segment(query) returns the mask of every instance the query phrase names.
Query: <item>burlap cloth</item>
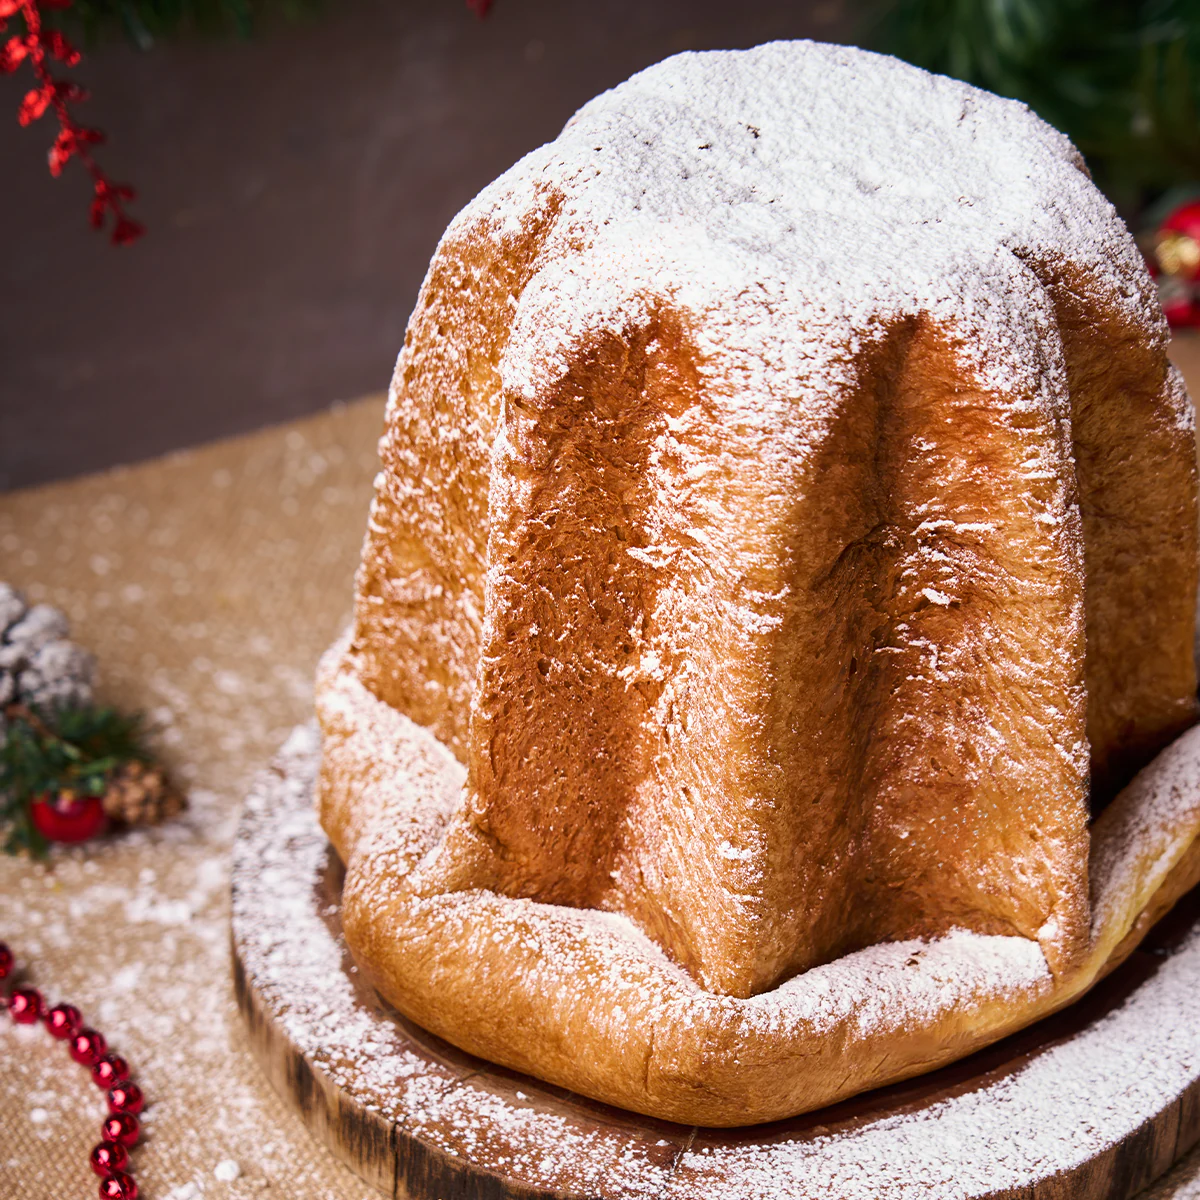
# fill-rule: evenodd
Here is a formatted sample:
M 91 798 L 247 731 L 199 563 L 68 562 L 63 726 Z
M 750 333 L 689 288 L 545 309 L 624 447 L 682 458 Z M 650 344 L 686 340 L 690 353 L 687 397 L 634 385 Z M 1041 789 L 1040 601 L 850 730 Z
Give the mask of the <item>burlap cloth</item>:
M 228 853 L 246 783 L 270 758 L 291 727 L 311 714 L 311 679 L 318 657 L 346 622 L 374 471 L 383 400 L 374 397 L 308 420 L 129 469 L 0 497 L 0 576 L 68 612 L 74 638 L 99 655 L 104 697 L 147 712 L 158 748 L 192 796 L 189 814 L 166 827 L 56 852 L 48 866 L 0 859 L 0 933 L 50 1000 L 71 999 L 133 1064 L 149 1098 L 146 1140 L 133 1159 L 145 1200 L 280 1196 L 293 1200 L 357 1200 L 377 1195 L 331 1158 L 276 1096 L 252 1061 L 231 994 L 228 941 Z M 41 1029 L 0 1020 L 0 1199 L 61 1200 L 97 1194 L 86 1159 L 104 1112 L 101 1094 Z M 1148 1195 L 1200 1198 L 1200 1153 L 1194 1153 Z M 1200 342 L 1178 353 L 1200 395 Z

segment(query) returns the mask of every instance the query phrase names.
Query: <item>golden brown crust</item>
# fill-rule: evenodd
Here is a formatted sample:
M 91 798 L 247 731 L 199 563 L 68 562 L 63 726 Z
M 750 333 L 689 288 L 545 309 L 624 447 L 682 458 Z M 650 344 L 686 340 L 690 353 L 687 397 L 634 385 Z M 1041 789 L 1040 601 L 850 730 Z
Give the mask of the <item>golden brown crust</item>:
M 338 647 L 325 661 L 319 695 L 327 775 L 321 790 L 321 817 L 347 867 L 342 916 L 347 940 L 364 972 L 389 1002 L 434 1032 L 473 1053 L 616 1105 L 685 1123 L 728 1126 L 774 1120 L 932 1069 L 1014 1031 L 1071 1002 L 1126 954 L 1167 902 L 1173 902 L 1195 873 L 1200 835 L 1200 729 L 1193 729 L 1161 755 L 1111 805 L 1093 831 L 1093 850 L 1100 863 L 1087 953 L 1067 972 L 1051 976 L 1034 941 L 959 933 L 931 941 L 881 945 L 802 974 L 771 992 L 747 999 L 717 996 L 700 988 L 629 924 L 602 914 L 475 891 L 422 896 L 413 884 L 417 866 L 441 837 L 458 798 L 463 773 L 443 744 L 362 689 Z
M 1163 327 L 1136 248 L 1059 136 L 1007 103 L 852 50 L 798 45 L 673 60 L 585 110 L 560 137 L 489 188 L 451 225 L 432 262 L 394 376 L 349 648 L 322 676 L 322 820 L 348 867 L 347 936 L 364 969 L 399 1008 L 463 1047 L 612 1101 L 675 1119 L 727 1124 L 786 1115 L 943 1062 L 1032 1019 L 1084 989 L 1156 903 L 1134 859 L 1155 839 L 1127 824 L 1134 800 L 1105 811 L 1089 837 L 1089 796 L 1099 808 L 1195 719 L 1196 480 L 1190 403 L 1166 360 Z M 828 106 L 835 76 L 869 119 L 871 164 L 892 162 L 892 192 L 860 179 L 865 164 L 828 134 L 845 117 Z M 1182 800 L 1164 853 L 1176 863 L 1195 833 Z M 789 106 L 774 129 L 756 111 L 781 78 Z M 899 145 L 923 152 L 937 183 L 922 190 Z

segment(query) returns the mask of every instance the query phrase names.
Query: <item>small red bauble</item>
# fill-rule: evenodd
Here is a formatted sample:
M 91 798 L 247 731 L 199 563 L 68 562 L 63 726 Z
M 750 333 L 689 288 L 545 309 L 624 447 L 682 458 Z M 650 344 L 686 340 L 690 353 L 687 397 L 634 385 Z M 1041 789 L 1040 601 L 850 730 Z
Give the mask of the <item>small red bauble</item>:
M 133 1082 L 121 1082 L 112 1087 L 108 1092 L 107 1096 L 110 1113 L 128 1113 L 137 1114 L 141 1112 L 144 1105 L 143 1093 L 137 1084 Z
M 139 1134 L 139 1124 L 136 1117 L 127 1112 L 122 1112 L 111 1115 L 105 1119 L 101 1128 L 102 1136 L 105 1140 L 117 1142 L 130 1149 L 137 1143 Z
M 8 946 L 4 943 L 0 943 L 0 979 L 4 979 L 11 973 L 14 962 L 13 956 Z
M 138 1187 L 133 1177 L 118 1170 L 102 1181 L 99 1186 L 99 1195 L 102 1200 L 137 1200 L 138 1192 Z
M 100 797 L 81 797 L 69 792 L 53 794 L 45 794 L 34 799 L 30 806 L 30 818 L 35 828 L 48 840 L 63 843 L 77 843 L 89 840 L 102 831 L 107 821 Z
M 84 1028 L 75 1034 L 70 1041 L 69 1048 L 70 1055 L 74 1061 L 82 1065 L 91 1067 L 107 1053 L 107 1045 L 105 1037 L 97 1031 L 89 1028 Z
M 93 1081 L 102 1088 L 107 1089 L 118 1083 L 124 1082 L 129 1076 L 129 1069 L 127 1063 L 121 1056 L 114 1054 L 107 1054 L 92 1066 Z
M 82 1024 L 82 1019 L 79 1009 L 69 1004 L 58 1004 L 45 1015 L 44 1020 L 47 1028 L 53 1037 L 62 1040 L 73 1037 L 79 1032 Z
M 118 1171 L 123 1171 L 129 1162 L 129 1156 L 125 1147 L 119 1143 L 105 1140 L 99 1143 L 92 1149 L 90 1156 L 90 1163 L 94 1172 L 102 1177 L 108 1176 Z
M 34 988 L 14 990 L 9 998 L 9 1012 L 14 1022 L 21 1024 L 33 1024 L 41 1017 L 43 1010 L 43 1002 L 40 993 Z

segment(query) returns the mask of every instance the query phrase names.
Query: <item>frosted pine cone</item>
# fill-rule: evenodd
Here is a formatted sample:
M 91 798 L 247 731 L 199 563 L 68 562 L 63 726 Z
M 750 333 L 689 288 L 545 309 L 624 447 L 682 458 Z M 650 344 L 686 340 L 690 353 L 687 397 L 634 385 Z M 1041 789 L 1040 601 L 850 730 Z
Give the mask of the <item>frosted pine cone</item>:
M 185 797 L 169 785 L 162 768 L 134 760 L 125 764 L 114 774 L 102 799 L 105 812 L 109 819 L 131 825 L 157 824 L 179 814 L 186 805 Z
M 66 638 L 69 628 L 65 614 L 49 605 L 39 604 L 27 610 L 23 616 L 5 630 L 5 641 L 11 644 L 22 646 L 29 655 L 49 642 Z
M 66 640 L 55 640 L 44 644 L 32 654 L 26 667 L 21 673 L 17 682 L 21 698 L 28 705 L 43 711 L 72 706 L 82 706 L 91 702 L 94 661 L 91 655 L 76 645 Z
M 0 639 L 4 638 L 10 626 L 14 625 L 26 613 L 27 608 L 19 593 L 8 584 L 0 582 Z
M 89 705 L 93 699 L 94 661 L 91 655 L 67 640 L 68 623 L 64 614 L 52 606 L 43 604 L 27 607 L 20 595 L 9 585 L 0 582 L 0 704 L 19 703 L 38 710 L 48 719 L 57 708 Z M 0 726 L 0 737 L 6 730 Z

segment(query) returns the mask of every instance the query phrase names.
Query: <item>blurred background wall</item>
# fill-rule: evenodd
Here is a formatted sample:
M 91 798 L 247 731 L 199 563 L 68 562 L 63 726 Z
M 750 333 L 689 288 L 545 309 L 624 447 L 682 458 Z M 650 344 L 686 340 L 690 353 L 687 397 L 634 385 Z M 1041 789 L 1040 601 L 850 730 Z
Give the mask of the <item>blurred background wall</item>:
M 1131 222 L 1186 198 L 1200 168 L 1196 153 L 1197 1 L 1110 5 L 1070 0 L 994 0 L 976 5 L 924 0 L 870 6 L 848 0 L 500 0 L 482 21 L 459 0 L 328 0 L 301 4 L 297 12 L 235 0 L 78 0 L 73 10 L 50 14 L 84 49 L 84 61 L 70 73 L 94 93 L 78 111 L 112 139 L 96 153 L 110 174 L 140 190 L 132 211 L 149 232 L 131 247 L 116 249 L 87 226 L 88 181 L 75 162 L 55 181 L 45 169 L 52 119 L 21 128 L 14 115 L 30 80 L 19 70 L 0 82 L 0 490 L 130 461 L 300 415 L 385 387 L 429 256 L 448 220 L 479 188 L 557 131 L 580 103 L 645 66 L 683 49 L 746 47 L 778 37 L 867 42 L 1030 101 L 1084 144 L 1105 186 Z

